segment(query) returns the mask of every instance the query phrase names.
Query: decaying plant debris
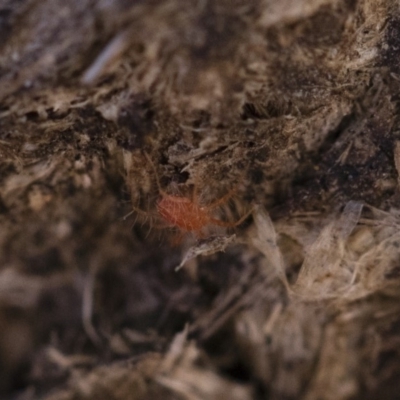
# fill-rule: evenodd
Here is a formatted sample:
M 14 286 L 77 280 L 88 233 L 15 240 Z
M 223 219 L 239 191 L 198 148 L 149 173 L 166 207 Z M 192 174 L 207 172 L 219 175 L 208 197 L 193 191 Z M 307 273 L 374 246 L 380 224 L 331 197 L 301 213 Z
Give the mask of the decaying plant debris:
M 397 398 L 400 367 L 399 294 L 400 219 L 399 176 L 400 8 L 391 0 L 190 0 L 186 1 L 68 0 L 4 0 L 0 9 L 0 250 L 0 397 L 7 399 L 85 400 L 92 399 L 384 399 Z M 235 194 L 214 211 L 222 221 L 235 221 L 251 209 L 253 214 L 236 229 L 212 228 L 201 235 L 183 234 L 162 224 L 156 210 L 161 187 L 163 192 L 184 197 L 196 191 L 199 204 L 207 205 L 230 192 Z M 153 169 L 146 160 L 146 153 L 154 163 Z

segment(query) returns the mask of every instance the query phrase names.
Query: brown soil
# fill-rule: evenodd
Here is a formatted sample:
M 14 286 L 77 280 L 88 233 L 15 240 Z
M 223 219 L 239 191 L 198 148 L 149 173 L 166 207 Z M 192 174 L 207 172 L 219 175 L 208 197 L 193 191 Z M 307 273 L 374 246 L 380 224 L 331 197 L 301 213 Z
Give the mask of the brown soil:
M 0 366 L 0 398 L 20 400 L 259 399 L 293 400 L 396 399 L 399 392 L 400 354 L 400 213 L 399 208 L 400 134 L 399 106 L 400 80 L 400 9 L 391 0 L 98 0 L 2 0 L 0 7 Z M 215 219 L 233 222 L 253 209 L 245 223 L 229 230 L 211 223 L 195 234 L 169 226 L 157 209 L 158 198 L 166 195 L 191 198 Z M 233 193 L 216 208 L 209 206 L 227 193 Z M 178 208 L 173 214 L 186 219 Z

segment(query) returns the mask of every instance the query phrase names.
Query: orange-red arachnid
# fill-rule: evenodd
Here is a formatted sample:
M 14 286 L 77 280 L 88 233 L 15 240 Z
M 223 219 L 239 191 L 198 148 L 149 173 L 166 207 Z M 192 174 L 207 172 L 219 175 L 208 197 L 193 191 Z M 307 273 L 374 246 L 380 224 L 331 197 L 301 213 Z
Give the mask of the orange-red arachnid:
M 199 238 L 205 238 L 208 228 L 212 226 L 231 228 L 238 226 L 251 214 L 252 210 L 247 212 L 237 220 L 232 222 L 220 220 L 215 215 L 215 210 L 224 205 L 230 200 L 237 191 L 237 187 L 230 190 L 223 196 L 214 201 L 209 204 L 203 204 L 200 200 L 197 186 L 195 186 L 190 196 L 187 196 L 167 193 L 161 186 L 157 171 L 154 164 L 147 153 L 144 153 L 146 158 L 154 173 L 159 195 L 156 205 L 157 216 L 162 220 L 165 226 L 177 228 L 181 232 L 181 236 L 186 233 L 192 233 Z M 133 206 L 133 210 L 141 214 L 150 214 L 148 213 Z

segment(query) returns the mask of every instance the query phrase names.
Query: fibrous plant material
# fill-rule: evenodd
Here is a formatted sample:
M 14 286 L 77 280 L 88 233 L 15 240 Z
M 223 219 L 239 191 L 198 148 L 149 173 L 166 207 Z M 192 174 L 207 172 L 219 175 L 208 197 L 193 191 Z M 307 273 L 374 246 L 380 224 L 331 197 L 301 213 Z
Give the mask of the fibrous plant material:
M 156 0 L 147 2 L 123 0 L 27 0 L 23 2 L 5 1 L 0 6 L 0 318 L 0 397 L 18 399 L 247 399 L 396 399 L 398 394 L 399 352 L 399 175 L 400 8 L 391 0 Z

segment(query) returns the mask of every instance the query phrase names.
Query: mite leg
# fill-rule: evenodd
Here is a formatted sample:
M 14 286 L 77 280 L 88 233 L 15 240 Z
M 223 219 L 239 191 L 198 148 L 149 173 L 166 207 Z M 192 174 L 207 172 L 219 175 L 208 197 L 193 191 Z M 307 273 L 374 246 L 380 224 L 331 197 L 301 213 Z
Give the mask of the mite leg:
M 168 196 L 168 194 L 162 189 L 157 171 L 155 166 L 149 155 L 145 152 L 144 153 L 144 154 L 148 162 L 153 170 L 154 174 L 155 174 L 156 182 L 159 192 L 163 197 Z
M 225 195 L 206 206 L 207 209 L 210 210 L 214 209 L 226 203 L 229 199 L 233 197 L 238 190 L 238 186 L 236 186 L 225 194 Z

